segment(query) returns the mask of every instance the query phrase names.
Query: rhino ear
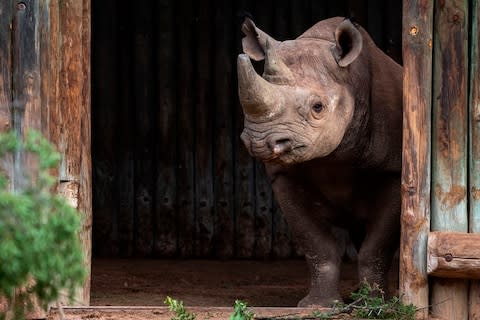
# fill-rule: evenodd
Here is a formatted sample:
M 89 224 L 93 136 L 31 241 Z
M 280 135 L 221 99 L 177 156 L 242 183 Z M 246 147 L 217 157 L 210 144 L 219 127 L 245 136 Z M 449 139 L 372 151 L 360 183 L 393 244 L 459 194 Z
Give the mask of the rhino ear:
M 242 40 L 243 51 L 252 59 L 258 61 L 264 60 L 265 58 L 266 43 L 268 39 L 268 41 L 271 46 L 274 46 L 279 42 L 255 26 L 254 22 L 250 19 L 246 18 L 242 25 L 242 31 L 246 36 Z
M 332 51 L 335 59 L 340 67 L 345 67 L 352 63 L 359 55 L 362 49 L 363 45 L 363 39 L 361 34 L 357 27 L 353 25 L 349 19 L 345 19 L 342 23 L 340 23 L 335 32 L 335 36 L 336 44 Z

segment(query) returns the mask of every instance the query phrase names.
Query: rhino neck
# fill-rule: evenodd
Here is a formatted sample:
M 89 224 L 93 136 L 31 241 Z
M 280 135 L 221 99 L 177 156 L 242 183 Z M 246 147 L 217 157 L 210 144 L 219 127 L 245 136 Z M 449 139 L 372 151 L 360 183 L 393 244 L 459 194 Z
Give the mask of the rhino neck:
M 402 112 L 402 68 L 373 44 L 369 37 L 365 40 L 365 49 L 359 62 L 352 66 L 351 86 L 355 96 L 355 111 L 351 124 L 345 134 L 341 143 L 335 152 L 335 157 L 351 163 L 356 167 L 375 168 L 391 171 L 399 171 L 401 167 Z

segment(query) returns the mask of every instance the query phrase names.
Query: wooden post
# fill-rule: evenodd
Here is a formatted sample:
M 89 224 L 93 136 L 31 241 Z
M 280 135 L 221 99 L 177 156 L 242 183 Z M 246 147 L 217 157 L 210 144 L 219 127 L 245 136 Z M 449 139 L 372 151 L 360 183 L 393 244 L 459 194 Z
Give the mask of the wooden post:
M 468 0 L 453 0 L 451 1 L 436 1 L 435 7 L 434 64 L 433 115 L 432 166 L 432 231 L 449 231 L 468 232 L 467 199 L 467 139 L 468 135 L 467 106 L 468 70 L 467 66 L 468 18 Z M 433 279 L 431 290 L 432 314 L 444 317 L 448 319 L 468 319 L 468 280 Z
M 469 232 L 476 233 L 480 233 L 480 47 L 480 11 L 480 1 L 472 1 L 472 19 L 470 53 L 471 51 L 470 62 L 470 86 L 469 105 L 470 125 L 469 180 L 470 185 L 469 202 Z M 470 282 L 469 303 L 469 319 L 476 319 L 480 318 L 480 280 Z
M 47 54 L 50 58 L 50 69 L 43 64 L 41 82 L 49 80 L 49 85 L 42 86 L 42 90 L 48 90 L 41 96 L 48 97 L 48 136 L 56 146 L 62 158 L 58 174 L 57 192 L 65 197 L 68 202 L 82 213 L 82 226 L 79 235 L 85 259 L 84 264 L 87 271 L 87 276 L 82 287 L 78 289 L 74 298 L 73 305 L 88 305 L 90 297 L 91 235 L 92 218 L 91 201 L 90 107 L 90 0 L 53 0 L 49 2 L 47 18 L 43 21 L 49 25 L 45 26 L 49 32 L 48 44 L 42 55 Z M 66 296 L 59 301 L 63 304 L 70 303 Z
M 426 268 L 426 247 L 430 216 L 430 183 L 431 113 L 432 43 L 433 3 L 413 0 L 403 0 L 403 23 L 404 93 L 403 139 L 402 180 L 402 213 L 401 217 L 402 227 L 400 253 L 400 293 L 404 303 L 411 303 L 421 308 L 418 314 L 419 318 L 426 319 L 428 315 L 428 282 Z

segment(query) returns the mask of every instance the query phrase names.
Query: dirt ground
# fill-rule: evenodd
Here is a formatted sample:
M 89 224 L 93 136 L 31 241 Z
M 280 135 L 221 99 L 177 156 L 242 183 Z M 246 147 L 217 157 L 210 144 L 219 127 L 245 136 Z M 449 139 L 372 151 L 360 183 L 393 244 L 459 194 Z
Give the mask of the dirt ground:
M 65 309 L 66 319 L 74 320 L 87 319 L 108 319 L 112 320 L 129 319 L 133 320 L 154 319 L 170 319 L 172 314 L 164 307 L 163 301 L 167 295 L 184 302 L 185 306 L 197 314 L 197 319 L 227 319 L 233 308 L 234 300 L 239 299 L 247 302 L 249 306 L 263 307 L 256 309 L 257 315 L 269 316 L 311 314 L 312 310 L 306 309 L 302 310 L 293 308 L 308 291 L 308 272 L 304 260 L 270 261 L 230 261 L 196 260 L 102 260 L 93 260 L 92 269 L 91 308 Z M 356 268 L 355 263 L 346 263 L 342 269 L 341 293 L 345 298 L 357 287 Z M 48 319 L 60 319 L 57 310 L 52 310 Z M 391 285 L 396 286 L 393 276 Z

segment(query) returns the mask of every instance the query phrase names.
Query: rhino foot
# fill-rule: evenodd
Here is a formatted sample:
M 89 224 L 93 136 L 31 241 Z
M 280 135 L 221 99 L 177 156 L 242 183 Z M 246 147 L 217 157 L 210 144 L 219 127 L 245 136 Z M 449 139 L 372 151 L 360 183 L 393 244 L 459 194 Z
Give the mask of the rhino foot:
M 332 307 L 335 303 L 342 302 L 343 302 L 342 298 L 338 295 L 327 297 L 325 295 L 321 295 L 310 293 L 302 299 L 298 304 L 298 307 Z

